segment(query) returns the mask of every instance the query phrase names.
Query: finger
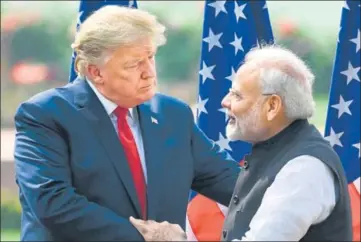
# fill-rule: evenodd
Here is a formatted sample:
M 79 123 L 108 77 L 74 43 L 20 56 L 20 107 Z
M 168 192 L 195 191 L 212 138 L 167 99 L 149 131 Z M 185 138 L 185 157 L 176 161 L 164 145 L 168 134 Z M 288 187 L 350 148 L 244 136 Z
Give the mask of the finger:
M 130 215 L 129 221 L 130 219 L 130 222 L 137 224 L 144 225 L 145 223 L 145 221 L 140 219 L 137 219 L 131 216 Z
M 147 227 L 144 221 L 142 220 L 136 219 L 131 216 L 129 219 L 132 224 L 140 231 L 141 229 L 144 233 L 145 232 L 147 231 Z
M 183 231 L 183 229 L 177 224 L 175 224 L 174 227 L 176 231 Z

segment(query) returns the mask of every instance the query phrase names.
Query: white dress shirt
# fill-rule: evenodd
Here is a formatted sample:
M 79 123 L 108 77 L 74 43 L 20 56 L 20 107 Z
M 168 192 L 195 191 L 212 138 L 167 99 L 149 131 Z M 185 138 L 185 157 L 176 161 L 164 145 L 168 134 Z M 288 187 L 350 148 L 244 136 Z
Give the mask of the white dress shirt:
M 127 117 L 128 126 L 129 125 L 136 143 L 137 148 L 140 158 L 143 171 L 145 178 L 145 182 L 147 182 L 147 173 L 144 152 L 143 140 L 142 138 L 140 126 L 139 121 L 138 113 L 136 108 L 130 108 Z M 114 111 L 118 106 L 113 102 L 108 99 L 101 94 L 93 84 L 91 81 L 87 80 L 88 83 L 102 104 L 110 118 L 117 133 L 118 134 L 117 120 L 117 116 L 113 113 Z
M 335 181 L 333 173 L 328 166 L 315 157 L 305 155 L 294 158 L 290 161 L 280 170 L 271 186 L 266 190 L 260 206 L 250 223 L 250 229 L 240 241 L 299 241 L 306 233 L 311 225 L 320 223 L 326 219 L 332 211 L 336 203 Z

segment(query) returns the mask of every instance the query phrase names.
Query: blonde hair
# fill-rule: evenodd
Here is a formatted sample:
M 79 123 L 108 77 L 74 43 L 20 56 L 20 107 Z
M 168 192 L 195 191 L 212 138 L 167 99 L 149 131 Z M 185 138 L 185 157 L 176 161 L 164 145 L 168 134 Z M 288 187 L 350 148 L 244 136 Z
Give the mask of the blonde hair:
M 285 113 L 289 120 L 312 118 L 315 110 L 315 104 L 312 92 L 315 77 L 310 69 L 302 59 L 292 52 L 280 46 L 272 45 L 267 45 L 260 48 L 255 48 L 248 52 L 245 58 L 245 63 L 250 63 L 255 64 L 260 71 L 260 82 L 263 94 L 276 94 L 280 96 L 285 106 Z
M 76 34 L 74 42 L 71 46 L 76 53 L 76 58 L 74 66 L 77 73 L 81 76 L 85 76 L 86 68 L 88 64 L 102 64 L 106 62 L 110 56 L 112 52 L 120 47 L 130 45 L 144 38 L 151 38 L 156 46 L 157 47 L 165 44 L 166 40 L 164 33 L 166 27 L 159 23 L 154 15 L 142 10 L 120 6 L 110 5 L 101 8 L 88 17 L 81 25 L 78 32 Z

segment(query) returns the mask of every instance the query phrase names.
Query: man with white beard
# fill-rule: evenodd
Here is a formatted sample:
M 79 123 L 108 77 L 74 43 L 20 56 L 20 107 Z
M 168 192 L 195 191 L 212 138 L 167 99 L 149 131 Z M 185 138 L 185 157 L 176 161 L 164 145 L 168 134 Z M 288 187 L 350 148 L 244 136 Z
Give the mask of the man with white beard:
M 314 76 L 304 62 L 293 53 L 280 47 L 268 46 L 259 49 L 251 50 L 247 55 L 244 63 L 237 72 L 235 79 L 229 92 L 222 102 L 222 106 L 227 109 L 230 120 L 226 128 L 227 137 L 231 140 L 243 140 L 253 144 L 252 153 L 245 158 L 244 171 L 240 173 L 232 198 L 222 233 L 222 240 L 263 241 L 293 241 L 328 240 L 348 241 L 352 240 L 352 234 L 350 204 L 345 174 L 339 158 L 330 145 L 323 138 L 317 129 L 306 120 L 314 114 L 314 103 L 312 95 L 312 87 Z
M 276 46 L 266 46 L 261 49 L 252 49 L 245 58 L 245 62 L 238 70 L 231 89 L 222 102 L 222 106 L 227 110 L 230 119 L 225 131 L 229 140 L 243 140 L 253 144 L 252 153 L 245 158 L 244 169 L 239 175 L 224 223 L 221 240 L 226 241 L 331 241 L 352 241 L 352 231 L 350 201 L 345 174 L 341 162 L 331 146 L 308 120 L 314 114 L 314 103 L 312 92 L 314 76 L 305 63 L 292 52 Z M 131 219 L 132 224 L 145 236 L 159 234 L 158 240 L 169 241 L 173 239 L 179 241 L 183 233 L 181 228 L 164 223 Z

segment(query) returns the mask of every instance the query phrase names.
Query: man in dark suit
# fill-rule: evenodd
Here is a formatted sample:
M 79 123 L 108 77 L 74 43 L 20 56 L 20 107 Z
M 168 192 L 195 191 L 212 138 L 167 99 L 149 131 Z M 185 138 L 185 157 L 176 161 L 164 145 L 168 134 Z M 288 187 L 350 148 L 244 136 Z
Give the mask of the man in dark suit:
M 22 103 L 16 112 L 15 119 L 17 132 L 15 152 L 16 180 L 20 190 L 20 199 L 23 210 L 21 240 L 64 241 L 83 240 L 124 241 L 145 239 L 129 221 L 130 216 L 146 220 L 165 221 L 180 225 L 184 230 L 187 204 L 189 192 L 193 189 L 225 205 L 229 203 L 239 171 L 238 164 L 204 135 L 195 124 L 191 110 L 187 105 L 173 98 L 155 93 L 156 77 L 154 57 L 157 47 L 165 43 L 163 26 L 157 22 L 155 17 L 143 11 L 115 6 L 107 6 L 97 11 L 84 22 L 77 34 L 73 47 L 77 54 L 76 67 L 79 77 L 75 82 L 62 87 L 43 92 Z

